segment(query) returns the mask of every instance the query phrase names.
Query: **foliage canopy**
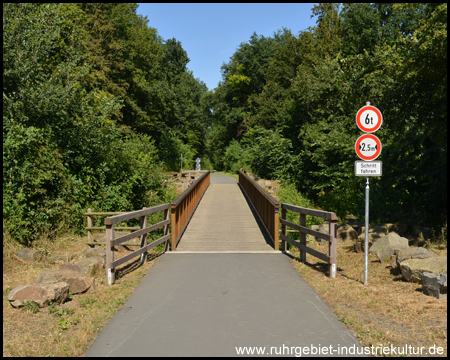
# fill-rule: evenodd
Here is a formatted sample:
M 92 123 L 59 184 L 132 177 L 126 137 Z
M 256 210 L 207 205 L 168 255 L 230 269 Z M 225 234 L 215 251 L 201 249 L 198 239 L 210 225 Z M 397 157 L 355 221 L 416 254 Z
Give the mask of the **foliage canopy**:
M 262 177 L 275 177 L 295 184 L 297 189 L 328 211 L 336 211 L 341 218 L 347 213 L 364 216 L 364 179 L 354 176 L 354 161 L 358 160 L 353 145 L 361 133 L 355 123 L 356 111 L 369 101 L 383 112 L 384 124 L 377 134 L 382 142 L 383 177 L 372 179 L 371 216 L 372 221 L 402 222 L 441 227 L 446 222 L 447 206 L 447 4 L 326 3 L 313 6 L 312 17 L 316 17 L 316 26 L 294 35 L 286 29 L 276 32 L 272 39 L 253 34 L 248 42 L 241 44 L 228 63 L 223 65 L 223 80 L 214 92 L 212 125 L 207 141 L 207 150 L 215 168 L 233 170 L 239 157 L 241 164 Z
M 190 58 L 176 38 L 164 40 L 143 16 L 136 14 L 137 4 L 69 4 L 5 3 L 3 12 L 3 227 L 15 238 L 28 245 L 41 233 L 72 227 L 81 231 L 84 211 L 89 208 L 106 211 L 129 211 L 167 201 L 171 194 L 164 183 L 164 171 L 179 169 L 180 152 L 186 169 L 193 166 L 197 155 L 214 169 L 236 172 L 243 167 L 261 177 L 281 179 L 324 209 L 337 212 L 341 217 L 349 213 L 362 217 L 364 180 L 354 176 L 354 144 L 360 133 L 355 123 L 355 113 L 369 101 L 383 112 L 384 122 L 377 135 L 382 141 L 383 177 L 371 180 L 371 219 L 375 221 L 402 222 L 441 227 L 447 220 L 447 4 L 443 3 L 323 3 L 311 8 L 317 25 L 295 35 L 284 27 L 269 37 L 252 34 L 222 66 L 222 80 L 212 92 L 186 68 Z

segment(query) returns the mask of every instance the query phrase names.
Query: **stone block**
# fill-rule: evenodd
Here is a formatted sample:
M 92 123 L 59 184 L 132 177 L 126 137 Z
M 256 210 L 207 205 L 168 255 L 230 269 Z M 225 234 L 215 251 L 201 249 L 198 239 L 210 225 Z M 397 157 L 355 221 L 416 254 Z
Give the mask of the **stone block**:
M 77 272 L 81 274 L 84 274 L 81 268 L 81 267 L 76 264 L 72 263 L 66 263 L 59 265 L 59 270 L 65 270 L 70 271 Z
M 65 282 L 69 284 L 69 290 L 74 294 L 86 292 L 88 289 L 95 290 L 95 285 L 94 278 L 85 276 L 80 267 L 80 271 L 74 271 L 62 269 L 56 270 L 46 270 L 41 272 L 36 280 L 36 283 L 46 284 L 50 283 L 61 282 Z
M 90 277 L 94 276 L 100 272 L 100 270 L 104 268 L 105 261 L 103 258 L 97 257 L 91 257 L 83 259 L 80 260 L 76 263 L 81 269 L 85 275 Z
M 21 249 L 16 251 L 16 255 L 20 258 L 26 261 L 38 261 L 42 259 L 43 258 L 43 254 L 38 250 L 32 249 Z
M 396 249 L 405 250 L 409 248 L 408 239 L 401 237 L 395 232 L 391 232 L 381 238 L 373 245 L 369 249 L 369 254 L 373 254 L 377 256 L 382 263 L 387 260 L 390 260 L 391 256 L 394 255 Z
M 68 255 L 56 255 L 48 257 L 47 260 L 50 263 L 55 264 L 68 262 L 76 258 L 76 256 L 75 254 L 72 254 Z
M 424 259 L 432 257 L 436 257 L 434 253 L 422 247 L 414 247 L 404 250 L 398 250 L 396 255 L 396 267 L 399 267 L 402 262 L 406 260 L 413 259 Z
M 414 241 L 423 241 L 430 238 L 431 237 L 431 233 L 430 229 L 425 227 L 419 226 L 413 226 L 411 230 L 411 236 Z
M 390 232 L 389 230 L 392 224 L 389 224 L 386 223 L 382 224 L 376 224 L 372 227 L 369 227 L 369 234 L 374 234 L 378 235 L 375 237 L 379 238 L 383 237 L 383 236 L 388 234 Z M 364 235 L 365 233 L 365 226 L 362 226 L 361 229 L 361 235 Z
M 400 267 L 403 277 L 407 280 L 413 282 L 422 283 L 422 275 L 424 272 L 433 273 L 437 274 L 442 273 L 447 270 L 447 257 L 432 257 L 434 258 L 420 259 L 412 259 L 403 261 L 400 265 Z
M 318 229 L 316 230 L 324 234 L 330 235 L 329 234 L 329 223 L 328 221 L 324 221 L 324 222 L 320 224 Z M 328 241 L 325 240 L 320 238 L 316 237 L 316 241 L 320 241 L 319 242 L 321 245 L 326 244 L 328 244 Z
M 97 248 L 87 248 L 89 249 L 85 249 L 82 253 L 86 258 L 93 257 L 98 257 L 107 259 L 106 258 L 106 250 Z
M 36 303 L 38 307 L 42 308 L 47 306 L 51 303 L 61 304 L 67 299 L 69 291 L 69 284 L 65 282 L 55 282 L 57 283 L 45 284 L 35 284 L 21 285 L 13 289 L 8 295 L 8 299 L 13 307 L 22 307 L 26 301 L 32 301 Z
M 345 224 L 340 226 L 339 226 L 336 232 L 337 241 L 338 240 L 343 240 L 341 241 L 350 240 L 356 240 L 358 236 L 357 232 L 352 226 Z
M 355 242 L 355 251 L 359 253 L 360 252 L 364 252 L 365 250 L 365 233 L 361 233 L 363 234 L 359 235 Z M 381 236 L 380 234 L 376 233 L 370 233 L 369 231 L 368 237 L 368 241 L 369 249 Z
M 440 274 L 436 274 L 425 272 L 422 275 L 422 289 L 425 294 L 431 296 L 435 297 L 438 299 L 447 299 L 447 271 L 444 272 Z

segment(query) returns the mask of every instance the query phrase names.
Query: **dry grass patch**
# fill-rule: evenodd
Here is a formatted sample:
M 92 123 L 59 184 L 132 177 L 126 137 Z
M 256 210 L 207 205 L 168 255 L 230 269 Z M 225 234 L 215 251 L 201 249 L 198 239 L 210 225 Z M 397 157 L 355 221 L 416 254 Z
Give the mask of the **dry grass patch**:
M 332 279 L 326 275 L 328 265 L 320 260 L 308 254 L 304 265 L 297 260 L 293 260 L 296 268 L 320 296 L 360 342 L 362 346 L 392 346 L 399 347 L 408 346 L 429 348 L 434 345 L 444 347 L 445 357 L 447 353 L 447 300 L 433 298 L 422 293 L 421 285 L 404 281 L 399 269 L 393 269 L 390 265 L 385 263 L 381 264 L 377 257 L 369 255 L 369 268 L 368 285 L 364 286 L 364 253 L 354 253 L 352 241 L 338 242 L 337 255 L 338 269 L 336 278 Z M 314 242 L 307 245 L 328 254 L 328 247 Z M 439 256 L 447 256 L 447 247 L 431 249 Z M 296 248 L 290 251 L 298 259 L 299 254 Z
M 140 265 L 140 256 L 119 267 L 118 275 L 114 286 L 107 286 L 105 270 L 95 278 L 96 291 L 82 294 L 72 295 L 70 300 L 63 304 L 40 309 L 36 313 L 13 308 L 7 299 L 8 293 L 17 286 L 35 282 L 36 278 L 42 270 L 55 269 L 59 266 L 44 261 L 40 262 L 26 262 L 18 258 L 13 251 L 15 244 L 4 240 L 3 267 L 3 356 L 19 356 L 23 357 L 34 356 L 82 356 L 98 335 L 110 318 L 119 310 L 136 287 L 149 268 L 153 266 L 157 253 L 149 252 L 148 261 L 144 265 Z M 35 246 L 46 254 L 57 255 L 80 254 L 86 247 L 87 237 L 73 236 L 65 236 L 53 241 L 43 240 Z M 116 255 L 116 259 L 130 252 L 124 250 Z

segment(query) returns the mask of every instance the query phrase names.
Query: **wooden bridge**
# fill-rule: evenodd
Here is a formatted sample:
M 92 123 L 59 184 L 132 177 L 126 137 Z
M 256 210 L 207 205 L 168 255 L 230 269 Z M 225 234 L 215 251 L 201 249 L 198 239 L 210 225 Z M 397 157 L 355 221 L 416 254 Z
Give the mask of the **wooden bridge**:
M 106 233 L 107 267 L 108 283 L 113 284 L 115 280 L 115 267 L 139 255 L 145 261 L 145 253 L 154 246 L 165 243 L 165 249 L 178 252 L 198 252 L 234 253 L 269 252 L 286 251 L 286 242 L 300 249 L 300 260 L 304 262 L 308 253 L 329 263 L 329 275 L 334 278 L 336 274 L 336 227 L 337 217 L 335 213 L 299 207 L 294 204 L 281 204 L 264 190 L 244 172 L 240 170 L 238 182 L 233 178 L 212 173 L 208 170 L 199 178 L 182 194 L 174 202 L 111 217 L 105 218 Z M 139 249 L 119 259 L 114 259 L 114 246 L 139 236 L 142 244 Z M 114 238 L 114 224 L 138 217 L 140 218 L 140 229 L 125 236 Z M 325 234 L 306 228 L 306 215 L 321 217 L 329 221 L 330 234 Z M 329 254 L 324 254 L 306 246 L 306 233 L 329 241 Z M 147 226 L 147 215 L 164 210 L 164 220 L 156 224 Z M 164 228 L 164 236 L 153 242 L 147 244 L 147 234 L 159 228 Z M 287 227 L 299 231 L 301 241 L 296 241 L 287 236 Z M 286 215 L 288 210 L 299 214 L 299 224 L 288 221 Z
M 104 328 L 87 352 L 86 356 L 115 356 L 119 357 L 140 356 L 245 356 L 244 347 L 258 347 L 260 355 L 293 355 L 303 348 L 307 351 L 310 347 L 332 349 L 359 346 L 358 342 L 300 275 L 290 262 L 292 256 L 284 253 L 288 242 L 301 250 L 300 260 L 305 261 L 306 253 L 319 257 L 330 265 L 330 275 L 334 278 L 336 270 L 336 239 L 335 234 L 336 214 L 280 203 L 269 195 L 241 170 L 238 182 L 233 178 L 207 172 L 172 203 L 106 218 L 107 236 L 107 265 L 110 284 L 114 282 L 115 267 L 136 256 L 143 255 L 151 247 L 164 243 L 167 251 L 158 258 L 127 301 Z M 137 236 L 141 237 L 141 248 L 115 261 L 113 247 Z M 114 239 L 114 224 L 134 217 L 140 218 L 140 230 Z M 313 231 L 306 227 L 306 215 L 323 217 L 330 222 L 330 234 Z M 330 241 L 329 254 L 324 254 L 306 247 L 306 233 Z M 156 212 L 163 212 L 163 221 L 147 226 L 147 216 Z M 145 236 L 159 227 L 164 231 L 159 239 L 148 242 Z M 288 227 L 300 232 L 299 241 L 295 241 L 286 235 Z M 299 224 L 286 220 L 288 211 L 294 213 Z M 152 239 L 160 236 L 153 233 Z
M 262 227 L 260 220 L 255 215 L 237 183 L 223 184 L 220 178 L 210 184 L 177 246 L 176 251 L 211 252 L 238 252 L 261 251 L 274 251 L 273 244 Z

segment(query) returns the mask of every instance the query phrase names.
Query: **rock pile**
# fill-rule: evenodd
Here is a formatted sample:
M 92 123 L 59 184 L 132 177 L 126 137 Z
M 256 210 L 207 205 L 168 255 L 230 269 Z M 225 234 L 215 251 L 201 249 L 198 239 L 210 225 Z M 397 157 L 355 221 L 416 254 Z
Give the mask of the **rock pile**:
M 94 278 L 86 276 L 78 265 L 74 264 L 68 263 L 59 266 L 59 269 L 55 270 L 45 270 L 41 272 L 36 280 L 36 283 L 51 284 L 51 283 L 62 282 L 69 284 L 69 290 L 74 294 L 83 293 L 90 289 L 95 290 Z
M 401 237 L 395 232 L 391 232 L 386 235 L 382 237 L 372 245 L 369 249 L 369 254 L 373 254 L 377 256 L 381 263 L 391 260 L 391 257 L 395 254 L 395 250 L 405 250 L 409 249 L 408 239 Z
M 173 172 L 167 181 L 176 185 L 177 193 L 181 194 L 183 192 L 193 184 L 199 177 L 203 175 L 203 173 L 194 171 L 188 171 L 181 173 L 177 173 Z
M 447 294 L 447 287 L 446 283 L 447 275 L 447 257 L 436 257 L 434 253 L 422 247 L 410 247 L 409 244 L 423 240 L 429 237 L 430 231 L 426 228 L 415 226 L 411 227 L 407 233 L 408 227 L 403 224 L 395 224 L 387 223 L 385 224 L 377 224 L 369 228 L 368 234 L 369 236 L 369 254 L 376 255 L 381 263 L 390 263 L 393 268 L 399 268 L 405 280 L 413 282 L 422 283 L 424 293 L 439 299 L 446 298 Z M 338 241 L 345 240 L 354 240 L 354 248 L 356 252 L 363 252 L 365 243 L 365 227 L 363 222 L 357 220 L 351 214 L 345 217 L 345 223 L 337 228 L 336 235 Z M 319 225 L 312 225 L 311 229 L 327 234 L 329 234 L 329 225 L 326 221 Z M 315 237 L 315 241 L 320 241 L 321 244 L 327 242 Z M 314 240 L 314 237 L 308 236 L 307 240 Z M 403 236 L 407 234 L 410 240 Z
M 280 181 L 278 180 L 266 180 L 260 179 L 256 181 L 264 190 L 276 199 L 278 200 L 279 198 L 278 194 L 279 192 Z
M 34 284 L 20 285 L 15 288 L 9 293 L 7 298 L 13 307 L 22 307 L 26 302 L 31 301 L 41 308 L 48 306 L 52 303 L 60 304 L 66 301 L 70 291 L 73 295 L 90 291 L 95 291 L 95 278 L 105 266 L 106 250 L 88 248 L 81 254 L 86 257 L 79 260 L 75 263 L 66 263 L 59 265 L 58 269 L 41 271 Z M 44 257 L 38 250 L 23 249 L 16 252 L 16 254 L 27 261 L 41 261 Z

